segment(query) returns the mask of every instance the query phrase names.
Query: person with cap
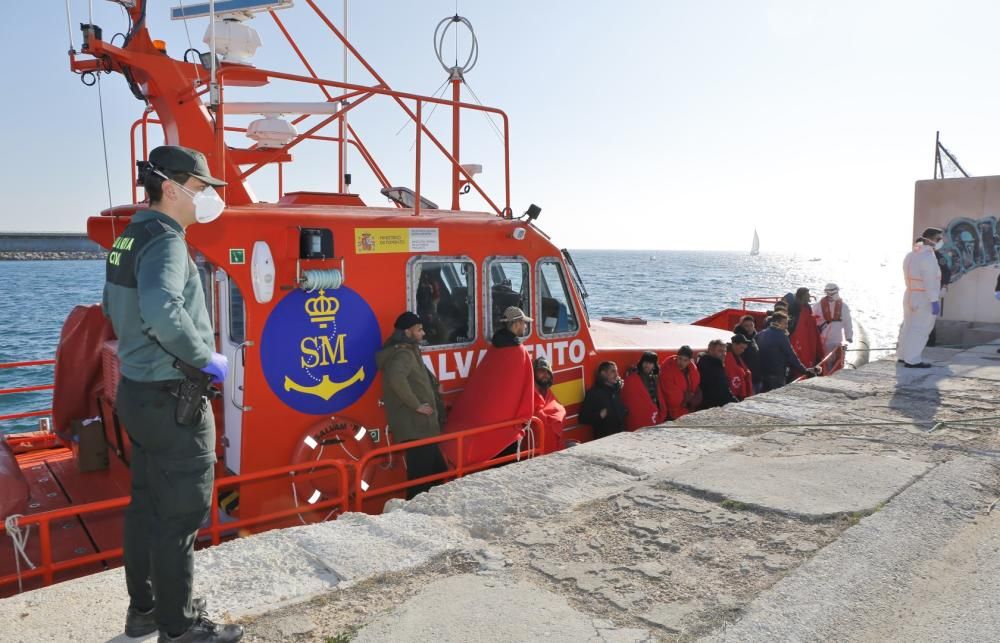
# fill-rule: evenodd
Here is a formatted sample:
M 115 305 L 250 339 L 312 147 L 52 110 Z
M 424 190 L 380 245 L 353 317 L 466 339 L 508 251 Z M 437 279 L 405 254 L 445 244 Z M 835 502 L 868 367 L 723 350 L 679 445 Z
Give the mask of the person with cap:
M 706 351 L 700 353 L 697 365 L 701 381 L 702 403 L 699 408 L 704 409 L 721 407 L 729 403 L 739 401 L 732 393 L 725 369 L 726 343 L 719 339 L 713 339 L 709 343 Z
M 940 311 L 941 275 L 934 251 L 942 246 L 943 233 L 940 229 L 931 227 L 924 230 L 921 236 L 916 240 L 913 249 L 904 257 L 903 268 L 905 287 L 903 306 L 903 319 L 897 344 L 897 361 L 902 363 L 906 368 L 929 368 L 931 364 L 922 360 L 922 354 Z
M 622 399 L 628 412 L 626 418 L 626 429 L 632 431 L 664 422 L 666 408 L 659 389 L 659 358 L 655 352 L 645 351 L 636 366 L 627 370 L 622 389 Z
M 212 176 L 203 153 L 179 146 L 160 146 L 151 151 L 147 162 L 140 163 L 140 177 L 150 206 L 136 213 L 108 252 L 102 306 L 117 335 L 121 377 L 116 396 L 116 411 L 131 441 L 131 500 L 125 512 L 123 547 L 125 578 L 130 600 L 125 623 L 126 636 L 141 637 L 159 630 L 159 641 L 228 642 L 240 640 L 243 630 L 239 625 L 218 626 L 206 617 L 204 598 L 192 598 L 194 541 L 198 529 L 207 517 L 213 500 L 216 440 L 214 417 L 206 396 L 195 402 L 193 415 L 178 409 L 181 385 L 187 377 L 183 371 L 207 373 L 215 384 L 222 384 L 228 372 L 228 360 L 216 350 L 216 341 L 199 273 L 189 253 L 185 232 L 192 225 L 209 223 L 221 215 L 225 205 L 214 189 L 226 184 Z
M 592 426 L 594 439 L 602 438 L 624 430 L 626 418 L 628 412 L 622 400 L 621 394 L 623 382 L 619 376 L 617 365 L 611 361 L 604 361 L 599 364 L 597 371 L 595 385 L 587 391 L 580 412 L 580 422 Z
M 566 409 L 555 397 L 551 389 L 554 379 L 553 372 L 546 357 L 539 356 L 533 363 L 535 382 L 535 394 L 534 415 L 541 420 L 547 433 L 546 448 L 547 453 L 561 450 L 565 444 L 563 433 Z
M 853 341 L 853 328 L 850 308 L 842 299 L 839 293 L 839 287 L 834 283 L 828 283 L 824 288 L 825 296 L 813 305 L 812 312 L 817 321 L 819 331 L 823 347 L 823 355 L 828 355 L 837 348 Z
M 425 335 L 420 316 L 407 310 L 396 319 L 393 331 L 380 351 L 376 353 L 376 365 L 383 375 L 383 402 L 390 432 L 397 443 L 404 443 L 440 435 L 445 414 L 439 381 L 423 363 L 420 347 Z M 408 481 L 448 471 L 438 444 L 429 444 L 408 449 L 404 452 Z M 407 488 L 407 500 L 425 491 L 441 481 L 437 481 Z
M 783 312 L 778 311 L 772 315 L 769 327 L 758 334 L 756 339 L 759 351 L 762 382 L 762 393 L 784 386 L 787 382 L 787 373 L 789 368 L 814 375 L 820 374 L 819 368 L 811 368 L 804 365 L 793 350 L 787 330 L 788 316 Z
M 741 401 L 753 395 L 752 373 L 744 359 L 748 351 L 750 340 L 741 334 L 733 335 L 727 348 L 724 365 L 726 377 L 729 383 L 730 391 L 737 401 Z
M 759 353 L 756 341 L 757 332 L 754 315 L 746 314 L 740 319 L 740 323 L 733 329 L 734 335 L 742 335 L 748 342 L 744 350 L 741 355 L 741 360 L 750 371 L 752 378 L 752 384 L 753 392 L 759 392 L 762 385 L 760 376 Z
M 696 365 L 692 363 L 693 351 L 689 346 L 685 345 L 679 348 L 676 355 L 670 356 L 663 360 L 660 365 L 660 380 L 661 394 L 665 404 L 667 420 L 675 420 L 699 408 L 702 402 L 701 379 Z
M 500 320 L 501 326 L 495 332 L 491 341 L 492 345 L 497 348 L 511 347 L 520 345 L 523 337 L 527 334 L 528 328 L 528 324 L 534 320 L 529 317 L 519 308 L 515 306 L 511 306 L 506 308 L 503 315 Z

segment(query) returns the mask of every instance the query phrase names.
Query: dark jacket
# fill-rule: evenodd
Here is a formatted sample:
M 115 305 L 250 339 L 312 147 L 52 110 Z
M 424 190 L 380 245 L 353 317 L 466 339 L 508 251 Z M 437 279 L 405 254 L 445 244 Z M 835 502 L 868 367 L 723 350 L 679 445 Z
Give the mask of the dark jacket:
M 756 340 L 759 352 L 761 378 L 768 377 L 785 377 L 785 369 L 789 367 L 803 371 L 807 370 L 795 353 L 791 345 L 788 332 L 772 326 L 757 334 Z
M 703 351 L 699 356 L 698 363 L 698 368 L 701 379 L 701 387 L 703 398 L 701 409 L 720 407 L 728 403 L 738 401 L 731 392 L 728 379 L 725 375 L 724 362 Z
M 600 381 L 587 392 L 580 411 L 580 421 L 593 427 L 595 439 L 607 436 L 624 430 L 627 411 L 621 397 L 621 386 L 608 386 Z M 603 418 L 599 417 L 602 409 L 607 409 L 607 415 Z
M 498 348 L 511 347 L 521 345 L 521 339 L 518 337 L 505 326 L 503 326 L 495 332 L 491 341 L 494 347 Z
M 741 358 L 746 367 L 751 371 L 753 381 L 756 385 L 761 381 L 759 349 L 756 340 L 758 334 L 755 330 L 750 336 L 747 336 L 746 331 L 737 325 L 733 330 L 734 334 L 741 334 L 749 340 L 749 343 Z
M 439 383 L 436 377 L 427 369 L 422 360 L 419 346 L 405 337 L 401 331 L 396 331 L 387 341 L 384 348 L 376 354 L 376 364 L 383 373 L 383 400 L 389 426 L 395 439 L 402 442 L 435 436 L 441 433 L 441 428 L 444 423 L 444 407 L 438 391 Z M 416 408 L 425 403 L 430 404 L 434 411 L 433 415 L 427 416 L 417 413 Z

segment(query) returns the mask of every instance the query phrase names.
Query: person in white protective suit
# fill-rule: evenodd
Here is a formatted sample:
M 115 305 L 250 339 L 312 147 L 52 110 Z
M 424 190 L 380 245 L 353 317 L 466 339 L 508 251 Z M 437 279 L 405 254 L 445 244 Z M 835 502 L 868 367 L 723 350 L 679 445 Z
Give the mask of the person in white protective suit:
M 825 297 L 819 300 L 811 309 L 816 319 L 821 339 L 824 346 L 823 355 L 828 355 L 840 345 L 848 344 L 853 341 L 853 328 L 850 308 L 841 298 L 839 294 L 839 287 L 833 283 L 828 283 L 824 289 Z
M 903 269 L 906 289 L 903 304 L 904 320 L 902 324 L 897 345 L 897 358 L 906 368 L 929 368 L 931 364 L 923 361 L 922 354 L 940 311 L 941 273 L 933 250 L 941 247 L 943 235 L 942 230 L 928 227 L 916 241 L 913 250 L 906 255 L 903 264 Z

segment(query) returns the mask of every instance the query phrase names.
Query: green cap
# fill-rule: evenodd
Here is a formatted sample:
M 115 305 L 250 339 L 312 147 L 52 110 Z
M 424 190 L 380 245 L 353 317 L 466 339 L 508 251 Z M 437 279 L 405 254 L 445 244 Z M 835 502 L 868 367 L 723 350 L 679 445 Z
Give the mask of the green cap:
M 154 168 L 171 172 L 188 174 L 212 186 L 225 186 L 227 183 L 211 176 L 204 154 L 194 149 L 178 146 L 165 145 L 153 149 L 149 155 L 149 162 Z

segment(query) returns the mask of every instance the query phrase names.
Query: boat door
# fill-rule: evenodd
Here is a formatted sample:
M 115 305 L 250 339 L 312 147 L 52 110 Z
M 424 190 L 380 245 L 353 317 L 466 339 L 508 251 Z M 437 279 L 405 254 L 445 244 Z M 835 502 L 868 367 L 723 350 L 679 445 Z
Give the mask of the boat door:
M 216 272 L 216 277 L 219 307 L 219 324 L 218 328 L 221 350 L 229 362 L 229 374 L 223 385 L 223 414 L 224 422 L 222 443 L 224 448 L 226 468 L 239 475 L 241 466 L 242 424 L 244 393 L 245 351 L 246 344 L 245 331 L 245 307 L 242 295 L 236 283 L 229 278 L 226 272 L 219 268 Z

